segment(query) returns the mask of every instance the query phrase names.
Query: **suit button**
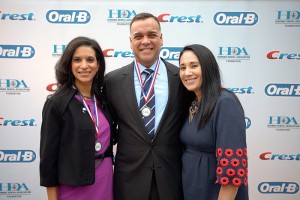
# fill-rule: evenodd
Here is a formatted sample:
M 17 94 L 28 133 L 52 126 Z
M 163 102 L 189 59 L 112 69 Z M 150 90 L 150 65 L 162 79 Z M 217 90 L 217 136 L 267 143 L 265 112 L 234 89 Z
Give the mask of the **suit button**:
M 153 167 L 148 167 L 150 171 L 154 171 L 156 169 Z

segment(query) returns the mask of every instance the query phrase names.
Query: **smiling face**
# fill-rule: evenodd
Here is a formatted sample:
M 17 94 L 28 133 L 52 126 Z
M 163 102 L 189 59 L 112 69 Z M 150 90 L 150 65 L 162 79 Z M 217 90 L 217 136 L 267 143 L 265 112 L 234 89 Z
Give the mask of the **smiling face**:
M 179 62 L 180 64 L 180 77 L 183 84 L 189 91 L 194 91 L 197 97 L 199 101 L 202 97 L 201 93 L 202 81 L 202 73 L 201 66 L 197 57 L 194 52 L 190 50 L 187 50 L 183 52 Z
M 138 20 L 133 23 L 130 30 L 130 45 L 132 50 L 133 50 L 136 60 L 140 63 L 146 67 L 151 67 L 154 63 L 159 57 L 160 48 L 163 44 L 162 34 L 160 31 L 158 23 L 152 18 L 148 18 L 143 20 Z
M 75 83 L 77 87 L 81 87 L 92 86 L 93 79 L 97 72 L 99 68 L 99 66 L 98 62 L 96 58 L 95 50 L 92 48 L 88 46 L 80 46 L 75 50 L 73 55 L 71 64 L 72 72 L 75 78 Z

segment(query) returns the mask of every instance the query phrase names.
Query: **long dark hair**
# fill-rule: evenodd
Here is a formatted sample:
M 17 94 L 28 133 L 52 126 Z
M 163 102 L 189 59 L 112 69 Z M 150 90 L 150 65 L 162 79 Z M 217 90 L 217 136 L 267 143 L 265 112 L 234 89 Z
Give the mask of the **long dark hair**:
M 95 94 L 97 98 L 101 101 L 103 101 L 103 97 L 101 91 L 104 81 L 104 75 L 106 66 L 104 56 L 101 48 L 97 41 L 93 39 L 85 37 L 79 36 L 81 37 L 77 37 L 70 41 L 66 48 L 61 57 L 58 61 L 55 66 L 55 71 L 56 79 L 58 83 L 58 90 L 54 93 L 58 93 L 65 87 L 69 88 L 75 86 L 75 78 L 72 72 L 71 65 L 73 55 L 76 49 L 81 46 L 88 46 L 94 49 L 96 56 L 96 58 L 99 64 L 99 69 L 97 73 L 93 79 L 92 85 L 91 92 Z
M 220 72 L 218 64 L 212 52 L 206 47 L 202 45 L 196 44 L 192 44 L 194 45 L 189 45 L 184 47 L 179 56 L 179 60 L 184 52 L 189 50 L 193 52 L 197 57 L 201 66 L 202 74 L 202 85 L 201 90 L 202 98 L 200 103 L 201 107 L 199 111 L 200 113 L 200 120 L 198 123 L 198 128 L 203 127 L 210 118 L 217 102 L 222 89 Z

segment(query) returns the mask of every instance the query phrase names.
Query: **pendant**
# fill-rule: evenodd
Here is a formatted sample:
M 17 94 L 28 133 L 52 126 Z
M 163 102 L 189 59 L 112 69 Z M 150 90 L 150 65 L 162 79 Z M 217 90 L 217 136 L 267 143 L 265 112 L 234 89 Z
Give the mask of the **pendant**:
M 189 108 L 189 118 L 188 120 L 190 124 L 193 119 L 195 115 L 198 111 L 199 109 L 199 105 L 197 105 L 197 97 L 192 103 L 190 107 Z
M 145 117 L 149 117 L 151 114 L 151 109 L 147 106 L 145 106 L 141 111 L 142 116 Z
M 95 150 L 96 152 L 100 151 L 102 146 L 101 143 L 97 140 L 95 144 Z

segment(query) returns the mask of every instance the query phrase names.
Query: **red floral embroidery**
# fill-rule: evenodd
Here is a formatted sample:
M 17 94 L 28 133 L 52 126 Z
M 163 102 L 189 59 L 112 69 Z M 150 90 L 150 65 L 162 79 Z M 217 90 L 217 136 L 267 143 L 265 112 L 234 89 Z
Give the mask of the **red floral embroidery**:
M 226 185 L 229 183 L 229 179 L 227 177 L 223 177 L 220 179 L 220 183 L 225 186 Z
M 222 175 L 223 171 L 223 168 L 222 167 L 218 167 L 216 171 L 218 175 Z
M 243 155 L 243 150 L 239 148 L 239 149 L 236 150 L 236 153 L 238 157 L 242 157 Z
M 217 151 L 217 156 L 222 156 L 223 151 L 222 148 L 218 148 Z
M 217 179 L 216 177 L 216 183 L 220 183 L 220 184 L 225 186 L 229 184 L 231 184 L 237 187 L 241 186 L 242 184 L 246 185 L 248 184 L 247 175 L 248 177 L 247 158 L 247 148 L 239 148 L 235 150 L 235 149 L 228 148 L 226 149 L 219 148 L 216 150 L 216 154 L 219 164 L 219 165 L 216 170 Z M 220 176 L 225 176 L 226 177 L 222 177 Z
M 226 173 L 228 175 L 226 176 L 232 177 L 236 174 L 235 170 L 231 168 L 229 168 Z
M 240 177 L 244 177 L 245 175 L 245 170 L 243 169 L 239 169 L 237 173 Z
M 220 161 L 220 165 L 223 167 L 227 167 L 229 163 L 228 159 L 224 158 L 223 157 Z
M 247 155 L 247 148 L 244 148 L 244 153 L 247 158 L 248 153 Z
M 231 161 L 231 165 L 235 167 L 238 167 L 240 165 L 240 161 L 237 159 L 232 159 Z
M 248 182 L 247 178 L 244 178 L 244 185 L 247 186 L 248 184 Z
M 233 150 L 231 149 L 227 149 L 225 150 L 225 154 L 228 158 L 229 157 L 233 156 Z
M 245 168 L 246 167 L 247 163 L 246 159 L 242 159 L 242 164 Z
M 237 187 L 239 187 L 241 184 L 241 179 L 239 178 L 235 178 L 232 180 L 232 184 Z

